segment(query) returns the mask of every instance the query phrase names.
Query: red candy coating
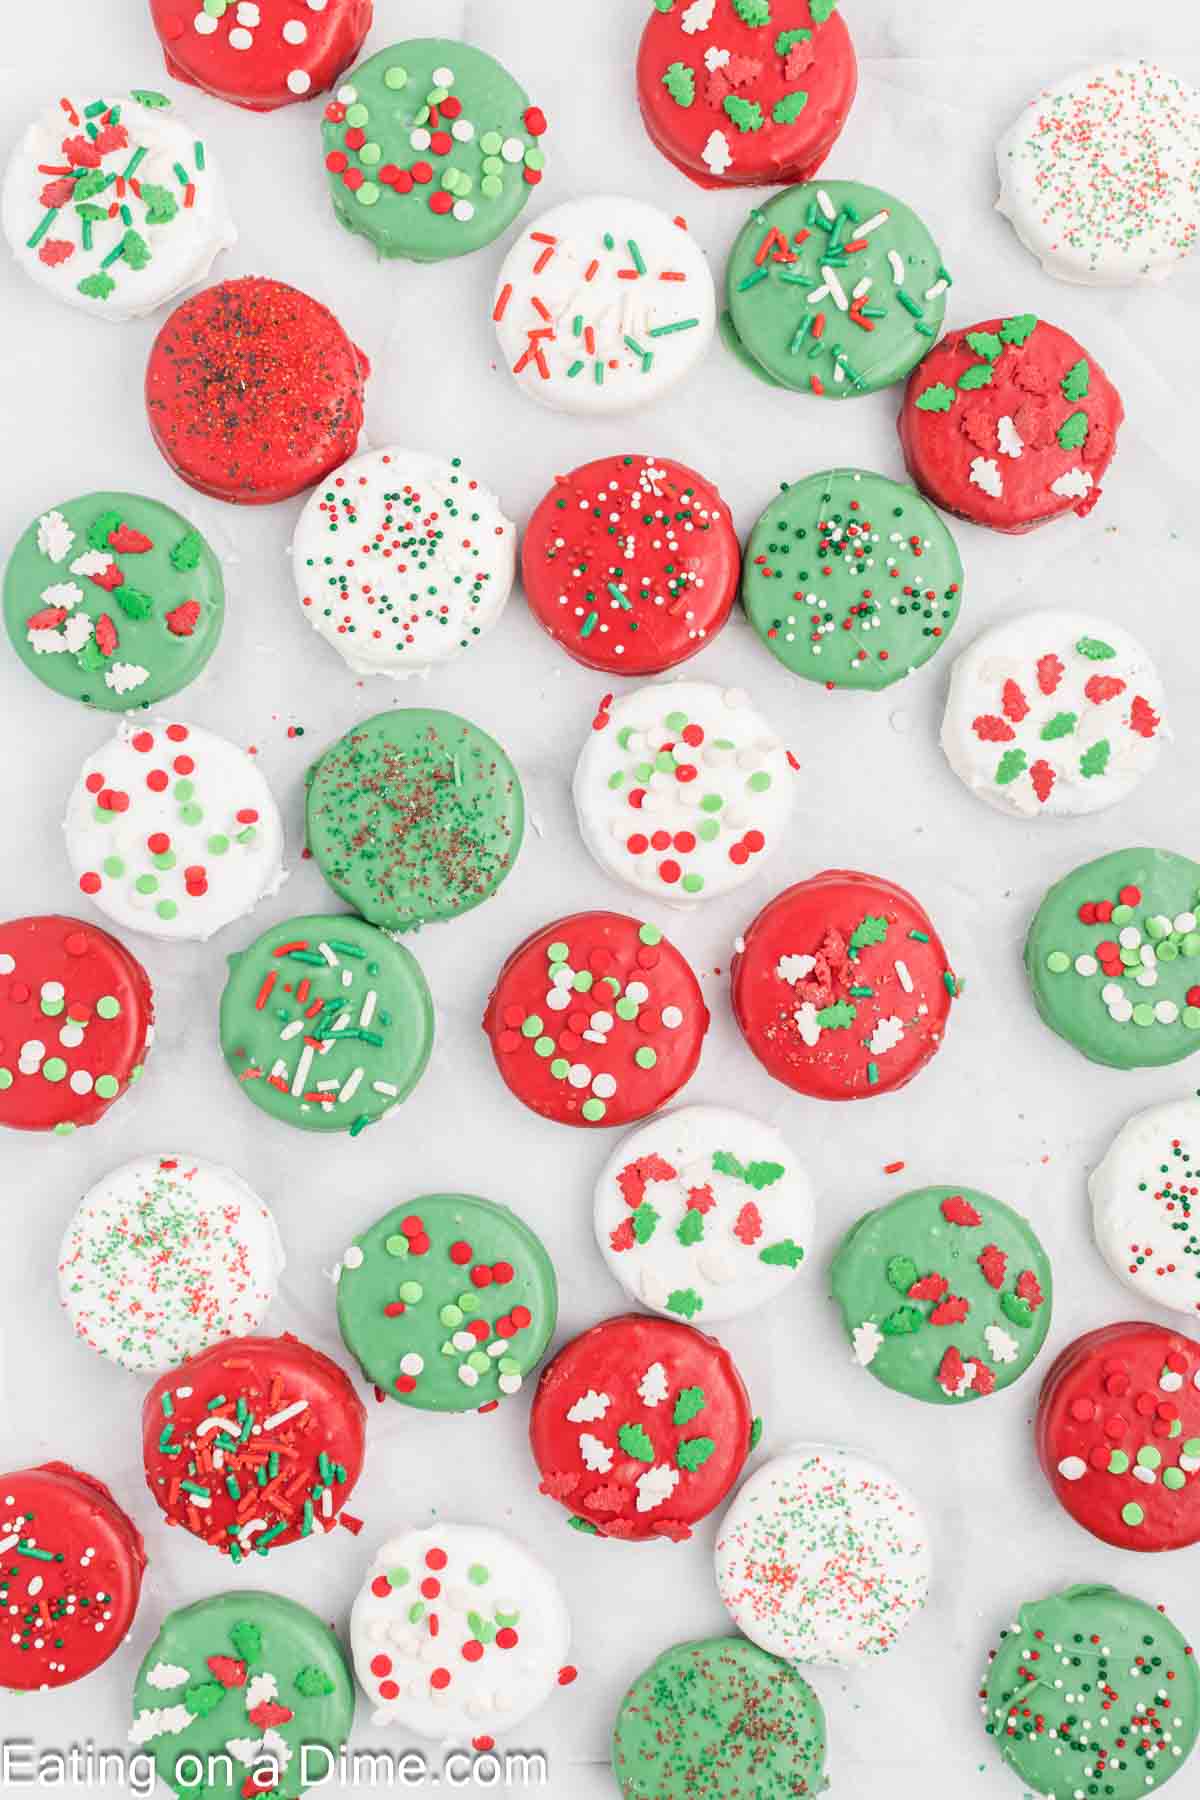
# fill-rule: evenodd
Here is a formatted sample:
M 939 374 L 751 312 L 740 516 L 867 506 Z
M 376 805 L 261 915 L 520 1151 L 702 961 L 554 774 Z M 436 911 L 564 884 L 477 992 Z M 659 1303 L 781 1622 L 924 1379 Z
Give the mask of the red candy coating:
M 1128 1550 L 1159 1551 L 1183 1548 L 1200 1540 L 1200 1343 L 1162 1326 L 1128 1321 L 1086 1333 L 1060 1353 L 1043 1382 L 1036 1425 L 1037 1453 L 1057 1500 L 1079 1525 L 1106 1543 Z
M 692 1526 L 721 1504 L 736 1481 L 749 1452 L 752 1420 L 748 1394 L 730 1355 L 714 1338 L 678 1321 L 625 1314 L 600 1323 L 568 1343 L 544 1369 L 532 1404 L 530 1442 L 542 1479 L 540 1489 L 605 1536 L 636 1540 L 689 1538 Z M 669 1468 L 680 1476 L 662 1502 L 639 1510 L 639 1478 Z M 608 1470 L 589 1469 L 579 1442 L 585 1433 L 613 1452 Z M 608 1396 L 608 1407 L 587 1404 L 588 1395 Z
M 284 283 L 260 277 L 246 277 L 209 287 L 180 304 L 163 325 L 150 352 L 144 390 L 151 431 L 164 458 L 183 480 L 218 499 L 240 504 L 265 504 L 284 500 L 315 484 L 354 453 L 363 421 L 364 384 L 371 368 L 331 312 L 314 299 Z
M 373 0 L 327 0 L 324 6 L 315 9 L 293 0 L 258 0 L 259 24 L 231 42 L 231 34 L 239 29 L 238 7 L 233 2 L 209 32 L 196 31 L 195 18 L 204 11 L 200 0 L 150 0 L 152 20 L 163 49 L 168 74 L 231 103 L 256 111 L 268 111 L 310 98 L 327 90 L 355 58 L 372 23 Z M 285 27 L 305 32 L 299 44 L 283 36 Z
M 47 914 L 0 923 L 0 1125 L 31 1131 L 70 1130 L 95 1123 L 128 1086 L 146 1057 L 154 1015 L 151 981 L 144 968 L 118 939 L 90 924 L 68 917 Z
M 533 513 L 522 544 L 522 577 L 529 606 L 538 622 L 577 661 L 602 672 L 636 676 L 662 673 L 701 651 L 724 625 L 737 591 L 741 562 L 739 542 L 728 509 L 714 485 L 685 465 L 664 458 L 618 455 L 598 459 L 559 477 Z M 626 597 L 628 609 L 611 593 L 610 584 Z
M 826 871 L 790 888 L 770 902 L 747 929 L 730 971 L 733 1010 L 748 1045 L 772 1076 L 799 1092 L 824 1100 L 855 1100 L 894 1090 L 910 1081 L 939 1049 L 957 983 L 930 919 L 912 895 L 886 880 L 850 871 Z M 778 972 L 782 958 L 814 958 L 812 970 L 801 976 L 793 963 L 784 966 L 797 977 L 789 981 Z
M 0 1604 L 5 1616 L 0 1641 L 0 1688 L 24 1691 L 68 1685 L 97 1669 L 122 1645 L 135 1617 L 146 1559 L 141 1535 L 102 1482 L 59 1461 L 0 1476 Z M 22 1553 L 23 1544 L 51 1554 L 52 1560 Z
M 333 1528 L 361 1473 L 365 1444 L 365 1411 L 349 1378 L 334 1361 L 286 1332 L 280 1337 L 242 1337 L 218 1343 L 160 1377 L 146 1395 L 142 1414 L 145 1478 L 169 1525 L 182 1525 L 227 1556 L 236 1540 L 243 1558 L 265 1538 L 264 1555 L 307 1535 L 316 1537 Z M 232 1525 L 250 1527 L 239 1541 L 229 1536 Z M 313 1489 L 330 1487 L 330 1510 Z M 331 1486 L 322 1469 L 322 1452 L 332 1468 Z M 257 1483 L 258 1468 L 268 1468 L 267 1485 Z

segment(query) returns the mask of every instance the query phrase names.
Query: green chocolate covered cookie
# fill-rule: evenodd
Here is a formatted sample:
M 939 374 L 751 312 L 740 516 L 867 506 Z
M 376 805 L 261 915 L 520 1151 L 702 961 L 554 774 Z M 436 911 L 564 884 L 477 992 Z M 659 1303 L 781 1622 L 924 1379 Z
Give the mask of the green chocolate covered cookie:
M 553 1265 L 540 1239 L 515 1213 L 486 1199 L 464 1195 L 429 1195 L 393 1210 L 353 1242 L 342 1258 L 338 1286 L 338 1318 L 343 1339 L 370 1382 L 406 1404 L 426 1410 L 454 1412 L 472 1410 L 516 1392 L 541 1359 L 552 1336 L 557 1314 L 557 1284 Z
M 381 256 L 431 262 L 468 254 L 489 244 L 514 222 L 543 173 L 544 157 L 539 142 L 547 127 L 546 117 L 502 66 L 483 51 L 455 40 L 429 38 L 404 41 L 380 52 L 351 71 L 325 108 L 322 130 L 331 198 L 336 216 L 346 229 L 367 238 Z
M 201 534 L 170 507 L 138 495 L 100 492 L 67 501 L 41 515 L 17 541 L 4 577 L 4 615 L 12 646 L 31 672 L 54 691 L 98 708 L 120 711 L 151 705 L 179 692 L 198 676 L 218 644 L 224 617 L 224 585 L 219 561 Z
M 1046 1253 L 1028 1223 L 1004 1203 L 972 1189 L 934 1187 L 915 1190 L 864 1216 L 849 1232 L 836 1254 L 831 1271 L 832 1297 L 840 1305 L 857 1361 L 887 1386 L 921 1400 L 939 1403 L 983 1397 L 1016 1381 L 1039 1354 L 1050 1324 L 1052 1292 L 1050 1265 Z
M 268 930 L 245 950 L 229 957 L 229 975 L 220 1006 L 220 1043 L 228 1066 L 251 1101 L 278 1119 L 307 1130 L 357 1134 L 399 1105 L 417 1084 L 427 1064 L 434 1035 L 433 1001 L 414 956 L 389 936 L 351 915 L 319 915 L 289 919 Z
M 336 1635 L 313 1613 L 288 1598 L 254 1590 L 219 1594 L 168 1614 L 135 1680 L 130 1745 L 154 1758 L 159 1778 L 178 1795 L 193 1800 L 242 1800 L 245 1795 L 270 1795 L 272 1800 L 292 1800 L 334 1773 L 336 1757 L 352 1729 L 355 1701 L 354 1682 Z
M 1079 1585 L 1021 1607 L 1017 1620 L 1004 1631 L 983 1678 L 981 1705 L 987 1732 L 994 1737 L 1003 1758 L 1026 1785 L 1047 1800 L 1091 1800 L 1138 1800 L 1161 1787 L 1179 1771 L 1194 1746 L 1200 1721 L 1200 1679 L 1189 1642 L 1159 1609 L 1106 1585 Z
M 930 231 L 910 209 L 885 191 L 850 181 L 815 181 L 786 189 L 752 213 L 732 249 L 727 270 L 727 310 L 722 328 L 723 340 L 753 372 L 775 385 L 834 399 L 873 393 L 903 379 L 931 348 L 941 330 L 950 280 Z
M 889 687 L 931 660 L 953 630 L 961 609 L 963 568 L 955 541 L 942 519 L 914 488 L 863 470 L 837 469 L 784 485 L 754 527 L 743 564 L 742 601 L 752 626 L 778 660 L 792 672 L 825 685 L 876 691 Z
M 1047 1025 L 1092 1060 L 1122 1069 L 1166 1065 L 1183 1059 L 1200 1048 L 1200 863 L 1167 851 L 1135 848 L 1115 852 L 1078 868 L 1048 891 L 1033 921 L 1025 944 L 1025 960 L 1038 1010 Z
M 702 1793 L 722 1800 L 769 1800 L 820 1795 L 825 1789 L 826 1728 L 822 1705 L 811 1687 L 792 1666 L 743 1639 L 730 1636 L 679 1644 L 664 1652 L 638 1676 L 624 1696 L 612 1730 L 612 1768 L 624 1800 L 691 1800 Z
M 508 874 L 521 847 L 525 803 L 518 774 L 506 754 L 488 734 L 453 713 L 408 708 L 380 714 L 357 725 L 322 754 L 308 775 L 307 834 L 309 847 L 329 886 L 362 916 L 392 932 L 460 916 L 490 897 Z

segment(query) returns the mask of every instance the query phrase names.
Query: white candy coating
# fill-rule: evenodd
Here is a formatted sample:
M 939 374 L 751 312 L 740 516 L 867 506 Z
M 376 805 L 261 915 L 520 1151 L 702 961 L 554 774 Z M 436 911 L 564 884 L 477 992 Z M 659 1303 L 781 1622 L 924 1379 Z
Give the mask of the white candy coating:
M 1098 1248 L 1114 1274 L 1142 1298 L 1196 1318 L 1200 1315 L 1200 1100 L 1192 1099 L 1164 1103 L 1135 1115 L 1121 1128 L 1100 1164 L 1088 1177 L 1094 1233 Z

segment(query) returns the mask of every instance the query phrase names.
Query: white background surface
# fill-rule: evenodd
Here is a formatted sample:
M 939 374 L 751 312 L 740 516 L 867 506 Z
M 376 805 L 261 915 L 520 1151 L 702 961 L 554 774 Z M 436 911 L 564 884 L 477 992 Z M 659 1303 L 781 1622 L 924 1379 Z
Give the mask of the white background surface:
M 947 324 L 1032 309 L 1074 332 L 1117 380 L 1129 415 L 1103 500 L 1092 515 L 1015 540 L 956 525 L 968 575 L 957 647 L 1017 606 L 1086 605 L 1129 624 L 1159 659 L 1171 687 L 1177 736 L 1152 781 L 1120 809 L 1077 822 L 1022 826 L 992 813 L 957 785 L 935 742 L 952 649 L 887 696 L 832 694 L 787 676 L 737 617 L 686 673 L 746 686 L 804 765 L 792 839 L 754 884 L 687 917 L 653 913 L 700 972 L 715 1021 L 688 1099 L 733 1101 L 780 1125 L 807 1159 L 820 1195 L 817 1244 L 796 1285 L 766 1314 L 722 1328 L 767 1422 L 761 1456 L 798 1438 L 851 1441 L 874 1452 L 918 1492 L 934 1531 L 937 1582 L 929 1609 L 890 1660 L 851 1677 L 817 1670 L 837 1800 L 1000 1800 L 1019 1791 L 978 1726 L 975 1691 L 989 1643 L 1020 1601 L 1074 1580 L 1108 1580 L 1169 1607 L 1181 1626 L 1200 1635 L 1200 1549 L 1160 1562 L 1100 1546 L 1058 1510 L 1036 1467 L 1029 1428 L 1039 1378 L 962 1412 L 907 1402 L 853 1368 L 824 1284 L 831 1248 L 859 1212 L 923 1181 L 975 1184 L 1028 1212 L 1051 1252 L 1059 1292 L 1047 1360 L 1076 1334 L 1135 1310 L 1090 1243 L 1084 1176 L 1130 1111 L 1192 1090 L 1199 1066 L 1124 1074 L 1088 1065 L 1038 1024 L 1019 965 L 1022 931 L 1049 879 L 1126 842 L 1200 853 L 1197 585 L 1200 258 L 1162 290 L 1088 291 L 1049 282 L 992 210 L 994 137 L 1042 82 L 1090 60 L 1148 52 L 1200 83 L 1200 20 L 1185 0 L 1135 9 L 1125 0 L 845 1 L 863 63 L 860 98 L 826 172 L 889 186 L 924 214 L 956 279 Z M 97 1128 L 68 1140 L 7 1138 L 0 1150 L 6 1250 L 0 1262 L 0 1468 L 63 1457 L 107 1480 L 146 1533 L 151 1563 L 132 1639 L 86 1684 L 52 1695 L 0 1699 L 0 1737 L 121 1744 L 133 1674 L 165 1611 L 240 1578 L 206 1547 L 161 1525 L 139 1469 L 140 1382 L 75 1344 L 57 1307 L 53 1266 L 62 1229 L 82 1189 L 131 1154 L 182 1149 L 231 1161 L 276 1209 L 291 1259 L 272 1322 L 340 1355 L 327 1274 L 350 1237 L 397 1201 L 439 1189 L 474 1190 L 519 1208 L 543 1234 L 562 1279 L 559 1341 L 623 1305 L 591 1237 L 591 1186 L 615 1139 L 540 1123 L 503 1089 L 477 1023 L 500 960 L 527 931 L 576 908 L 638 905 L 588 863 L 569 811 L 568 775 L 604 681 L 571 663 L 533 624 L 518 593 L 492 637 L 418 689 L 355 679 L 301 618 L 284 553 L 300 502 L 241 512 L 197 497 L 173 479 L 151 445 L 139 396 L 145 356 L 160 319 L 114 327 L 54 305 L 6 265 L 0 271 L 0 381 L 8 452 L 0 524 L 6 549 L 35 514 L 65 497 L 110 485 L 152 493 L 191 514 L 228 559 L 229 613 L 222 647 L 177 714 L 255 747 L 286 811 L 290 863 L 299 864 L 304 765 L 349 724 L 396 702 L 445 704 L 497 734 L 520 764 L 534 822 L 518 867 L 494 902 L 414 944 L 438 1003 L 439 1040 L 420 1094 L 388 1123 L 353 1142 L 276 1125 L 241 1099 L 221 1064 L 214 1025 L 226 954 L 273 920 L 333 903 L 309 863 L 255 917 L 204 948 L 130 940 L 155 979 L 160 1030 L 142 1085 Z M 144 0 L 46 0 L 3 9 L 3 151 L 46 100 L 162 86 L 222 163 L 242 238 L 215 274 L 267 273 L 296 283 L 332 306 L 376 366 L 367 396 L 370 440 L 465 456 L 522 524 L 556 472 L 606 452 L 647 452 L 689 460 L 720 484 L 744 536 L 779 481 L 845 462 L 903 475 L 894 432 L 896 390 L 840 406 L 767 391 L 716 349 L 692 382 L 646 416 L 588 425 L 538 410 L 495 365 L 488 306 L 504 245 L 438 268 L 380 264 L 332 222 L 313 104 L 258 118 L 165 81 Z M 539 1495 L 525 1440 L 528 1393 L 489 1416 L 452 1419 L 371 1403 L 368 1467 L 350 1506 L 367 1525 L 241 1570 L 343 1623 L 374 1544 L 406 1523 L 441 1514 L 508 1526 L 547 1556 L 567 1590 L 580 1678 L 516 1736 L 551 1753 L 554 1800 L 600 1800 L 611 1717 L 628 1680 L 669 1643 L 726 1627 L 709 1571 L 714 1519 L 686 1546 L 606 1543 L 572 1534 L 562 1508 Z M 968 985 L 942 1053 L 910 1089 L 848 1110 L 807 1101 L 772 1083 L 742 1045 L 728 1013 L 726 969 L 732 939 L 774 891 L 831 864 L 897 878 L 927 905 Z M 626 192 L 687 215 L 719 273 L 747 198 L 693 189 L 644 140 L 633 95 L 633 53 L 649 0 L 380 0 L 368 51 L 421 32 L 461 33 L 504 59 L 550 116 L 549 171 L 524 217 L 577 192 Z M 43 690 L 0 651 L 0 912 L 90 911 L 68 873 L 57 822 L 81 760 L 114 723 Z M 361 1702 L 356 1742 L 381 1745 Z M 1172 1792 L 1195 1792 L 1197 1760 Z

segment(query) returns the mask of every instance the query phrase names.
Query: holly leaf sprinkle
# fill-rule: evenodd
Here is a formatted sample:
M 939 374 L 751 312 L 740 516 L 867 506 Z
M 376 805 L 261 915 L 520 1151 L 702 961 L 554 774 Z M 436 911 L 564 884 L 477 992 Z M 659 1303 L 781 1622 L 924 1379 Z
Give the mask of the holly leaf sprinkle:
M 1014 748 L 1005 752 L 998 763 L 995 780 L 998 785 L 1007 785 L 1014 781 L 1026 768 L 1028 759 L 1025 752 L 1019 748 Z
M 146 209 L 146 224 L 156 225 L 169 223 L 177 216 L 178 206 L 174 196 L 168 188 L 155 184 L 142 183 L 141 197 Z
M 295 1688 L 305 1697 L 316 1698 L 327 1696 L 335 1692 L 335 1683 L 325 1671 L 314 1665 L 308 1665 L 299 1670 L 294 1679 Z
M 240 1658 L 249 1663 L 256 1661 L 261 1653 L 261 1632 L 255 1624 L 249 1621 L 243 1621 L 234 1625 L 230 1633 L 231 1640 Z
M 115 281 L 104 271 L 96 271 L 77 283 L 78 291 L 86 297 L 105 301 L 116 287 Z
M 617 1434 L 619 1444 L 628 1456 L 651 1465 L 656 1457 L 652 1441 L 642 1425 L 636 1422 L 630 1422 L 619 1427 Z
M 882 943 L 886 940 L 888 932 L 888 920 L 882 915 L 867 915 L 854 929 L 849 942 L 850 953 L 854 955 L 863 948 Z
M 733 0 L 734 9 L 741 22 L 754 29 L 770 23 L 770 0 Z
M 786 1266 L 793 1269 L 799 1266 L 804 1257 L 805 1251 L 791 1239 L 787 1238 L 763 1249 L 759 1254 L 759 1261 L 768 1265 Z
M 936 383 L 926 388 L 915 400 L 915 405 L 918 410 L 933 412 L 948 412 L 952 408 L 955 398 L 955 390 L 944 383 Z
M 153 601 L 151 597 L 137 589 L 123 585 L 114 591 L 117 603 L 127 616 L 140 620 L 148 618 L 153 610 Z
M 1087 439 L 1089 423 L 1087 414 L 1080 409 L 1069 416 L 1059 428 L 1056 435 L 1060 447 L 1066 450 L 1080 449 Z
M 702 1239 L 704 1230 L 703 1215 L 698 1209 L 687 1208 L 677 1227 L 675 1234 L 679 1243 L 685 1246 L 694 1245 Z
M 689 1472 L 693 1472 L 702 1466 L 712 1456 L 716 1447 L 713 1439 L 704 1436 L 682 1441 L 677 1446 L 675 1459 L 678 1467 Z
M 634 1233 L 638 1244 L 643 1245 L 650 1241 L 662 1215 L 648 1202 L 643 1202 L 632 1215 Z
M 1079 719 L 1077 713 L 1064 711 L 1056 714 L 1042 727 L 1039 735 L 1042 741 L 1052 741 L 1070 735 L 1076 728 Z
M 1000 333 L 1002 340 L 1007 344 L 1021 346 L 1025 343 L 1035 330 L 1039 321 L 1036 315 L 1026 314 L 1009 318 L 1002 323 Z
M 835 1029 L 848 1028 L 856 1019 L 856 1007 L 847 1001 L 838 1001 L 816 1012 L 816 1021 L 821 1029 Z
M 957 384 L 959 390 L 967 391 L 980 389 L 992 384 L 993 372 L 991 364 L 987 362 L 981 362 L 967 368 L 959 378 Z
M 772 119 L 774 123 L 782 125 L 791 124 L 807 106 L 809 96 L 806 91 L 795 90 L 779 98 L 772 110 Z
M 888 1260 L 885 1272 L 888 1283 L 900 1293 L 906 1295 L 917 1280 L 919 1271 L 916 1264 L 909 1256 L 897 1255 Z
M 744 134 L 755 132 L 761 129 L 765 123 L 760 105 L 739 95 L 728 95 L 723 102 L 723 110 L 739 131 Z
M 990 363 L 996 361 L 1003 351 L 1003 341 L 998 334 L 990 332 L 973 331 L 966 334 L 966 342 L 976 355 L 985 359 Z
M 785 58 L 794 45 L 811 40 L 813 33 L 806 28 L 797 28 L 780 32 L 775 40 L 774 47 L 776 54 Z
M 188 1710 L 198 1717 L 205 1717 L 219 1705 L 226 1691 L 225 1687 L 218 1681 L 212 1680 L 193 1684 L 185 1690 L 184 1702 Z
M 898 1308 L 881 1320 L 880 1331 L 887 1336 L 909 1335 L 919 1330 L 924 1322 L 924 1316 L 916 1306 L 909 1305 Z
M 1006 1292 L 1001 1295 L 1000 1303 L 1001 1309 L 1010 1322 L 1023 1329 L 1028 1329 L 1033 1323 L 1033 1310 L 1028 1301 L 1011 1292 Z
M 1104 775 L 1111 756 L 1111 746 L 1109 740 L 1101 739 L 1089 747 L 1080 758 L 1079 766 L 1081 775 L 1086 778 Z
M 667 1297 L 666 1306 L 669 1311 L 690 1320 L 703 1306 L 702 1298 L 691 1288 L 673 1290 Z
M 810 0 L 810 13 L 814 23 L 821 24 L 827 21 L 836 9 L 839 0 Z
M 680 61 L 676 61 L 669 65 L 662 78 L 663 85 L 672 99 L 681 107 L 687 108 L 692 106 L 695 96 L 695 79 L 694 72 L 690 66 Z
M 1072 402 L 1080 400 L 1088 396 L 1090 385 L 1090 371 L 1086 356 L 1071 367 L 1061 381 L 1061 389 L 1065 398 Z
M 704 1390 L 698 1386 L 682 1388 L 677 1396 L 672 1416 L 674 1425 L 681 1426 L 686 1424 L 704 1409 L 706 1402 Z
M 200 534 L 194 530 L 189 532 L 174 545 L 169 554 L 172 567 L 181 572 L 189 572 L 195 569 L 199 563 L 202 545 Z
M 1085 636 L 1076 643 L 1075 648 L 1078 654 L 1090 660 L 1097 661 L 1114 659 L 1117 654 L 1115 648 L 1102 640 Z

